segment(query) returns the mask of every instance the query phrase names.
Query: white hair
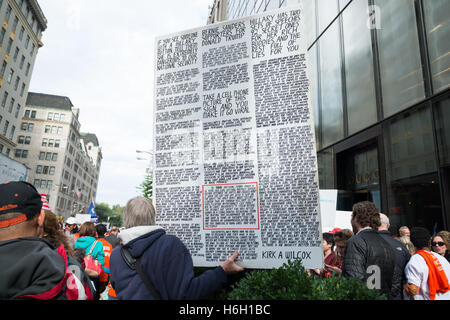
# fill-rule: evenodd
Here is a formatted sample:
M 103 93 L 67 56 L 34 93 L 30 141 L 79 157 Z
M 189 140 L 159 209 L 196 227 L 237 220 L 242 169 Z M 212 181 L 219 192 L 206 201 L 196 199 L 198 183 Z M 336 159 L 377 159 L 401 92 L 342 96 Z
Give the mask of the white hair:
M 132 198 L 128 201 L 126 206 L 123 212 L 123 220 L 125 228 L 130 228 L 138 226 L 142 226 L 155 225 L 156 221 L 155 210 L 152 203 L 147 199 L 141 196 Z
M 390 226 L 390 222 L 388 217 L 385 214 L 381 213 L 380 214 L 380 219 L 381 225 L 384 225 L 388 227 Z

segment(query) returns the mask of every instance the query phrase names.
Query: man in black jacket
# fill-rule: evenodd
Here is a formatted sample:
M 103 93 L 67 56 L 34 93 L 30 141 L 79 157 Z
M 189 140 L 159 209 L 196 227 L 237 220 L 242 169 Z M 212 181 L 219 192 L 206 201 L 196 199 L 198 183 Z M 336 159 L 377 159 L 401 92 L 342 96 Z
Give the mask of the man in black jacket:
M 378 233 L 390 244 L 393 249 L 395 253 L 396 259 L 396 264 L 392 281 L 391 299 L 396 300 L 402 300 L 403 298 L 402 294 L 403 290 L 403 287 L 406 282 L 406 276 L 404 271 L 407 264 L 411 256 L 411 255 L 403 243 L 393 238 L 391 234 L 388 230 L 390 226 L 389 218 L 384 214 L 380 212 L 380 220 L 381 224 L 378 229 Z
M 73 273 L 81 272 L 75 277 L 83 282 L 83 271 L 81 265 L 67 257 L 63 246 L 56 248 L 49 242 L 38 237 L 42 232 L 46 215 L 42 207 L 41 196 L 32 184 L 17 181 L 0 184 L 0 269 L 2 273 L 0 277 L 0 300 L 9 299 L 37 299 L 41 300 L 56 299 L 88 299 L 92 296 L 90 284 L 84 281 L 79 287 Z
M 395 265 L 395 253 L 389 244 L 379 235 L 377 230 L 380 225 L 380 219 L 378 207 L 373 203 L 368 201 L 364 201 L 355 204 L 352 209 L 352 215 L 351 222 L 355 236 L 351 237 L 347 242 L 342 274 L 345 277 L 354 277 L 359 279 L 365 283 L 371 289 L 375 289 L 389 298 L 391 298 L 391 293 L 392 281 Z

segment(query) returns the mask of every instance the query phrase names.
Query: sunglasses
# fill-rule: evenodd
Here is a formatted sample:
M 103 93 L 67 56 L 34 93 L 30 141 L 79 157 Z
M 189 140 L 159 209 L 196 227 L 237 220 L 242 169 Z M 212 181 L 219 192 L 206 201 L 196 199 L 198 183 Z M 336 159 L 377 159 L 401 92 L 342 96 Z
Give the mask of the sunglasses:
M 431 242 L 432 246 L 440 246 L 440 247 L 445 245 L 445 243 L 443 242 L 432 242 L 432 244 Z

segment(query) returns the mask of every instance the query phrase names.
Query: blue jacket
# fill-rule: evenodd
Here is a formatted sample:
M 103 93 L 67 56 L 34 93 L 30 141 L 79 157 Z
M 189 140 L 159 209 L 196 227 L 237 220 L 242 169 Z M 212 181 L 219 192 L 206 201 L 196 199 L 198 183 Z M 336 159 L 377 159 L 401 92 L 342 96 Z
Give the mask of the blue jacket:
M 189 250 L 176 236 L 166 234 L 164 230 L 160 228 L 156 229 L 151 226 L 140 227 L 142 235 L 129 241 L 123 241 L 127 246 L 132 256 L 136 258 L 142 255 L 141 262 L 142 268 L 146 273 L 163 300 L 189 300 L 202 299 L 218 290 L 226 283 L 227 277 L 221 266 L 205 272 L 199 276 L 194 278 L 193 263 Z M 136 271 L 130 269 L 122 258 L 120 250 L 121 246 L 117 246 L 112 252 L 110 261 L 111 277 L 111 284 L 120 300 L 137 300 L 154 299 Z M 126 236 L 127 230 L 123 230 L 119 237 Z M 144 230 L 151 231 L 143 234 Z
M 96 240 L 94 237 L 89 236 L 85 236 L 77 239 L 74 246 L 75 249 L 81 248 L 85 249 L 85 254 L 87 255 L 91 249 L 91 247 Z M 95 246 L 92 251 L 91 256 L 99 262 L 103 268 L 105 260 L 105 257 L 103 249 L 103 245 L 101 241 L 97 241 L 96 245 Z

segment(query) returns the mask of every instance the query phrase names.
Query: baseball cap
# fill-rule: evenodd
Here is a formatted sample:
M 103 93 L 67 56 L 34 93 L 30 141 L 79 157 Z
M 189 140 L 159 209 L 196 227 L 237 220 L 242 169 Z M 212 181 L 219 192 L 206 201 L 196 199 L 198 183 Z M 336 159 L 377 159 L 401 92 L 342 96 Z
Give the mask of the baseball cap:
M 66 221 L 65 223 L 67 224 L 71 224 L 72 226 L 72 224 L 76 224 L 77 222 L 75 218 L 73 217 L 69 217 Z
M 20 181 L 14 181 L 10 182 L 7 182 L 0 184 L 0 215 L 11 213 L 22 213 L 22 216 L 12 219 L 13 221 L 1 221 L 0 227 L 7 227 L 31 219 L 36 215 L 40 213 L 42 206 L 41 196 L 34 186 L 28 182 Z

